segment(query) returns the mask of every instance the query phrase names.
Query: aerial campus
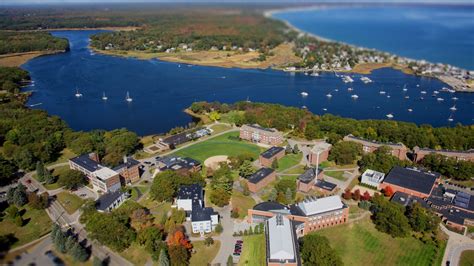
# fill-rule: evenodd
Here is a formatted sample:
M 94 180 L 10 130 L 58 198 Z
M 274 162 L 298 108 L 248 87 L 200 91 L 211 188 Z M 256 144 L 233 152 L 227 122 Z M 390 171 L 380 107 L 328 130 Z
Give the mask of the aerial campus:
M 417 38 L 403 20 L 432 24 L 431 38 L 445 29 L 432 21 L 441 14 L 461 20 L 474 12 L 472 4 L 391 4 L 383 5 L 352 3 L 297 4 L 291 3 L 240 4 L 190 3 L 185 4 L 139 3 L 53 4 L 0 4 L 0 263 L 4 265 L 428 265 L 474 265 L 474 167 L 473 86 L 474 44 L 462 56 L 419 58 L 384 47 L 368 48 L 356 38 L 340 39 L 306 27 L 322 23 L 317 17 L 345 19 L 379 32 L 368 17 L 375 12 L 394 15 L 400 21 L 395 29 L 391 19 L 377 21 L 398 38 Z M 424 37 L 416 41 L 433 50 L 440 49 Z M 455 21 L 450 30 L 472 24 Z M 458 52 L 466 48 L 459 42 Z

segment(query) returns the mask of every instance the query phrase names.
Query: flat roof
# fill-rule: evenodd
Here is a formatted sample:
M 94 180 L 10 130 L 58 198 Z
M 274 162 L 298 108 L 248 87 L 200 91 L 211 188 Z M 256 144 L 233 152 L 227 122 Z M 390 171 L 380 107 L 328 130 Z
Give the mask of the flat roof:
M 362 177 L 368 177 L 372 179 L 372 181 L 374 181 L 381 182 L 383 179 L 385 175 L 385 174 L 374 170 L 368 169 L 363 173 Z
M 354 140 L 365 142 L 377 145 L 386 146 L 393 146 L 404 147 L 404 144 L 400 143 L 398 143 L 386 142 L 386 143 L 373 140 L 369 140 L 359 137 L 357 137 L 351 134 L 350 134 L 345 137 L 346 138 L 348 138 Z
M 101 166 L 99 163 L 93 160 L 89 157 L 91 153 L 87 153 L 70 159 L 71 161 L 85 169 L 90 172 L 93 172 L 100 168 Z
M 211 220 L 211 216 L 214 215 L 219 215 L 213 210 L 214 209 L 209 207 L 203 208 L 200 206 L 199 205 L 195 206 L 193 205 L 192 211 L 191 214 L 191 220 L 192 222 L 207 221 Z
M 317 180 L 315 184 L 315 186 L 329 191 L 333 191 L 337 186 L 336 184 L 322 180 Z
M 107 167 L 103 167 L 93 172 L 93 175 L 101 180 L 105 181 L 106 180 L 119 174 L 115 171 Z
M 398 166 L 393 167 L 385 178 L 384 183 L 392 184 L 395 185 L 413 190 L 426 194 L 430 194 L 436 180 L 441 174 L 433 172 L 428 172 L 415 168 L 405 168 Z
M 304 183 L 307 184 L 315 179 L 323 170 L 320 168 L 318 168 L 318 173 L 316 173 L 316 168 L 308 168 L 304 173 L 297 177 L 299 181 Z
M 403 192 L 395 192 L 390 201 L 398 203 L 403 206 L 409 206 L 415 203 L 420 203 L 423 207 L 427 208 L 429 207 L 427 203 L 422 199 L 416 196 L 414 196 L 407 194 Z
M 177 194 L 177 198 L 179 199 L 183 199 L 202 200 L 203 198 L 203 189 L 201 185 L 197 184 L 193 184 L 189 185 L 184 185 L 180 187 Z
M 332 145 L 326 142 L 318 142 L 312 147 L 311 152 L 314 153 L 319 153 L 330 149 Z
M 261 156 L 265 158 L 270 159 L 282 151 L 284 151 L 284 148 L 282 147 L 274 146 L 261 153 Z
M 294 230 L 291 221 L 280 213 L 271 218 L 267 220 L 267 240 L 268 252 L 267 256 L 269 260 L 284 261 L 293 261 L 297 259 L 296 248 L 294 238 Z
M 250 182 L 254 184 L 256 184 L 258 183 L 269 175 L 273 173 L 274 171 L 273 169 L 263 167 L 265 168 L 261 168 L 249 177 L 246 179 Z
M 247 124 L 243 125 L 244 128 L 244 126 L 248 127 L 255 129 L 269 132 L 273 133 L 278 132 L 276 129 L 270 128 L 266 128 L 261 126 L 257 124 Z

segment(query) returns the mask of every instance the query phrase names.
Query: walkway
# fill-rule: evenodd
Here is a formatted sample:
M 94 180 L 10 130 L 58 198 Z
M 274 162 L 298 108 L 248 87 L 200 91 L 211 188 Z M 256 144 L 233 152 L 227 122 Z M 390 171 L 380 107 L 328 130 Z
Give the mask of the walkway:
M 445 252 L 443 258 L 442 265 L 447 265 L 447 262 L 449 262 L 449 265 L 455 266 L 459 265 L 460 257 L 462 252 L 466 250 L 474 250 L 474 241 L 466 236 L 453 232 L 447 229 L 444 225 L 440 225 L 442 231 L 448 235 L 449 237 Z

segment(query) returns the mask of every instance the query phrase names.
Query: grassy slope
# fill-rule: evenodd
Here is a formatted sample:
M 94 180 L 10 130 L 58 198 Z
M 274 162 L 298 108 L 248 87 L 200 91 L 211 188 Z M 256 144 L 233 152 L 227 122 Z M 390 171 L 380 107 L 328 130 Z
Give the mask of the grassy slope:
M 325 171 L 324 174 L 328 176 L 332 177 L 339 180 L 344 181 L 347 179 L 342 175 L 344 175 L 344 171 Z
M 236 140 L 240 132 L 231 132 L 220 136 L 201 142 L 186 148 L 178 151 L 174 153 L 174 155 L 190 157 L 199 161 L 204 162 L 207 158 L 218 155 L 223 155 L 234 156 L 245 153 L 251 153 L 256 159 L 260 152 L 260 148 L 253 144 L 244 141 Z
M 231 199 L 232 205 L 235 209 L 236 206 L 239 210 L 239 219 L 244 219 L 247 214 L 247 210 L 253 207 L 256 203 L 254 199 L 252 197 L 248 196 L 244 196 L 241 192 L 234 190 L 232 194 L 232 198 Z
M 288 154 L 286 155 L 278 161 L 278 165 L 277 172 L 280 172 L 293 166 L 298 164 L 301 160 L 302 156 L 302 153 L 297 153 L 299 154 Z
M 193 247 L 196 252 L 197 253 L 192 254 L 190 261 L 190 265 L 193 266 L 197 266 L 206 265 L 210 264 L 217 254 L 220 248 L 220 242 L 217 240 L 215 240 L 213 245 L 209 247 L 208 247 L 204 245 L 204 241 L 200 241 L 192 242 Z
M 5 235 L 11 233 L 13 233 L 18 240 L 17 242 L 13 244 L 12 248 L 17 247 L 37 239 L 46 234 L 50 231 L 52 224 L 51 220 L 47 214 L 44 210 L 37 210 L 33 209 L 26 205 L 24 208 L 26 211 L 23 217 L 26 224 L 21 227 L 17 226 L 8 219 L 4 219 L 4 220 L 0 222 L 0 235 Z
M 470 266 L 474 265 L 474 250 L 468 250 L 461 253 L 461 257 L 460 261 L 459 266 Z
M 259 234 L 261 235 L 246 236 L 243 238 L 244 242 L 241 257 L 238 265 L 241 266 L 245 265 L 246 266 L 257 266 L 266 265 L 266 250 L 265 235 L 263 234 Z
M 63 191 L 56 195 L 59 202 L 65 209 L 69 214 L 71 214 L 78 210 L 84 203 L 84 200 L 80 198 L 80 197 L 76 195 L 66 191 Z
M 436 255 L 436 250 L 434 246 L 425 244 L 411 237 L 403 238 L 393 238 L 387 234 L 377 231 L 369 218 L 368 218 L 352 224 L 339 226 L 319 231 L 317 234 L 326 236 L 330 241 L 332 247 L 334 247 L 346 265 L 430 265 L 430 259 Z

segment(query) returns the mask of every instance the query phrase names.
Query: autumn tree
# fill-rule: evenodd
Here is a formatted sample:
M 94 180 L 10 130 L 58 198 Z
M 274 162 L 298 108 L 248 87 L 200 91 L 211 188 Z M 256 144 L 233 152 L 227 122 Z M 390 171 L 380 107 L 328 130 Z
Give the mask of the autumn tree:
M 371 198 L 370 193 L 367 191 L 366 190 L 362 196 L 361 195 L 361 200 L 366 201 L 370 200 Z
M 353 192 L 355 193 L 352 193 L 352 199 L 358 201 L 359 201 L 361 197 L 360 191 L 361 190 L 357 189 Z
M 346 189 L 344 193 L 342 195 L 343 198 L 347 200 L 351 199 L 352 198 L 352 194 L 349 188 L 347 189 Z
M 384 191 L 384 195 L 387 197 L 391 197 L 394 193 L 392 187 L 388 185 L 388 186 L 385 187 Z

